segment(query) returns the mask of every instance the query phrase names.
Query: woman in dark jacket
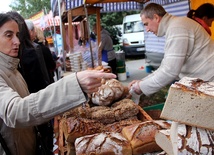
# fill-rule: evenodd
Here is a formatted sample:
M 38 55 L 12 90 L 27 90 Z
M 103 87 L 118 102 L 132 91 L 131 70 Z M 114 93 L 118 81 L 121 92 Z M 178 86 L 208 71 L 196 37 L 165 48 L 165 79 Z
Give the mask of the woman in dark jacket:
M 49 46 L 48 48 L 45 44 L 45 38 L 43 32 L 40 28 L 36 27 L 33 28 L 35 28 L 36 36 L 35 40 L 33 41 L 40 45 L 41 49 L 43 53 L 44 59 L 48 73 L 50 81 L 50 83 L 53 83 L 54 81 L 54 72 L 56 68 L 56 63 L 53 58 L 52 54 L 49 48 Z

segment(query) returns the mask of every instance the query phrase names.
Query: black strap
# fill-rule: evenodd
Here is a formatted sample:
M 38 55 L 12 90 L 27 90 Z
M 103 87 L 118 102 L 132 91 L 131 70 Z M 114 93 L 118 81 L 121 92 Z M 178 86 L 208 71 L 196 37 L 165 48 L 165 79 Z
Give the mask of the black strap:
M 3 138 L 0 132 L 0 142 L 6 154 L 7 155 L 11 155 L 10 151 L 6 144 L 6 143 Z

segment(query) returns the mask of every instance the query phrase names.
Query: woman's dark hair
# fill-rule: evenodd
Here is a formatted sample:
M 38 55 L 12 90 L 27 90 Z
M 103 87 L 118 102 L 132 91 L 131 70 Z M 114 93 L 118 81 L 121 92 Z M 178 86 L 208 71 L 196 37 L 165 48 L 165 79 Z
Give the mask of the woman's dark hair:
M 10 11 L 5 14 L 7 14 L 11 16 L 17 21 L 19 26 L 19 29 L 20 33 L 19 31 L 20 47 L 20 52 L 24 51 L 23 50 L 23 49 L 28 48 L 33 48 L 33 46 L 29 32 L 29 31 L 24 19 L 18 12 L 14 11 Z
M 0 13 L 0 27 L 2 27 L 6 22 L 11 21 L 15 21 L 18 22 L 16 20 L 12 18 L 12 16 L 4 13 Z M 18 24 L 18 23 L 17 22 L 17 24 Z
M 214 18 L 214 5 L 210 3 L 204 3 L 195 10 L 191 9 L 193 10 L 191 10 L 187 13 L 187 17 L 191 18 L 196 17 L 200 18 L 200 19 L 204 17 L 205 15 L 208 19 L 213 18 Z

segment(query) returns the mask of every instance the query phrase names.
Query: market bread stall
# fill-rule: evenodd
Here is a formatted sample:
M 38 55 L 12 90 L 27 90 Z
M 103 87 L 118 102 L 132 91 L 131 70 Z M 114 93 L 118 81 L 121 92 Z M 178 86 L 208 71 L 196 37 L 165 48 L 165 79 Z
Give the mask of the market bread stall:
M 111 79 L 101 82 L 103 83 L 99 90 L 91 95 L 89 95 L 89 101 L 81 106 L 73 109 L 65 113 L 58 117 L 58 126 L 54 127 L 58 132 L 59 150 L 61 154 L 70 154 L 75 155 L 90 154 L 92 153 L 98 155 L 105 154 L 126 155 L 136 155 L 146 153 L 159 152 L 163 150 L 155 143 L 155 133 L 159 130 L 165 129 L 166 130 L 170 128 L 170 124 L 163 120 L 154 120 L 138 105 L 131 100 L 127 87 L 122 85 L 117 79 Z

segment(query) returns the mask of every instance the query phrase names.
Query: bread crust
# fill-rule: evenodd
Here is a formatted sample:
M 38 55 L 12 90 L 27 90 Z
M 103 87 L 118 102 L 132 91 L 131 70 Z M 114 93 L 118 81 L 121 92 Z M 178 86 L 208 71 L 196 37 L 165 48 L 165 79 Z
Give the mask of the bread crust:
M 178 154 L 195 154 L 193 155 L 200 154 L 214 154 L 214 132 L 209 130 L 204 129 L 190 126 L 184 124 L 180 124 L 178 125 L 177 138 L 177 145 L 174 146 L 177 148 Z M 166 129 L 164 130 L 160 130 L 156 133 L 155 138 L 155 139 L 157 143 L 167 154 L 172 155 L 173 155 L 172 142 L 170 136 L 170 129 Z
M 124 138 L 122 134 L 113 132 L 103 132 L 105 133 L 100 133 L 86 136 L 78 138 L 75 142 L 76 154 L 77 155 L 93 155 L 91 154 L 98 155 L 116 155 L 114 154 L 121 155 L 130 155 L 132 154 L 132 150 L 129 141 L 128 141 Z
M 161 120 L 157 120 L 153 121 L 148 121 L 137 124 L 134 124 L 123 128 L 122 130 L 122 134 L 129 140 L 133 151 L 133 155 L 134 155 L 151 152 L 160 151 L 161 151 L 161 148 L 156 144 L 155 139 L 155 133 L 159 130 L 163 128 L 169 128 L 170 126 L 171 125 L 166 122 Z

